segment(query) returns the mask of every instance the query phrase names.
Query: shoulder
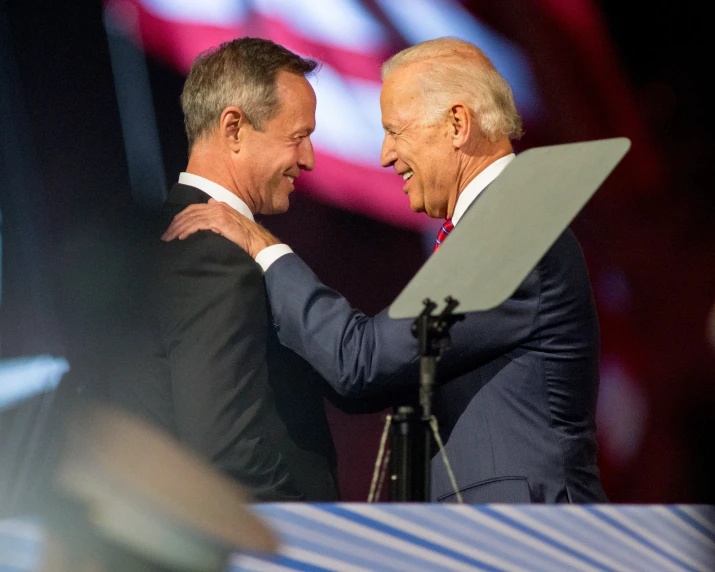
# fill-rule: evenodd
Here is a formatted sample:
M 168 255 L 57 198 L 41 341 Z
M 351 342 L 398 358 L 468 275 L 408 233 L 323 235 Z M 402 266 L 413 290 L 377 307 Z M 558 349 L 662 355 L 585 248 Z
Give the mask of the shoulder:
M 240 269 L 261 274 L 260 267 L 247 252 L 227 239 L 211 231 L 200 231 L 182 240 L 177 239 L 159 246 L 159 255 L 166 271 L 176 270 L 188 266 L 200 266 L 218 272 Z
M 548 282 L 550 278 L 555 279 L 559 282 L 573 285 L 584 286 L 590 284 L 585 259 L 580 245 L 575 235 L 571 229 L 567 228 L 559 237 L 543 257 L 538 266 L 542 279 Z

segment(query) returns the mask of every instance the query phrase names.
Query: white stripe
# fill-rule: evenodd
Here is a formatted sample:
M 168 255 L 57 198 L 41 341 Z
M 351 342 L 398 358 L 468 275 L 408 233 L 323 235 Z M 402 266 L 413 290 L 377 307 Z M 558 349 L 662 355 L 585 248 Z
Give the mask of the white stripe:
M 517 571 L 526 571 L 526 569 L 519 567 L 512 562 L 507 562 L 499 558 L 494 557 L 484 551 L 472 548 L 432 529 L 425 528 L 410 520 L 405 519 L 372 506 L 356 504 L 350 506 L 349 510 L 361 514 L 405 532 L 472 558 L 482 561 L 491 566 Z
M 671 561 L 662 556 L 632 537 L 624 534 L 616 528 L 600 519 L 583 508 L 573 506 L 568 508 L 569 512 L 581 518 L 611 537 L 616 539 L 619 543 L 632 549 L 638 552 L 649 559 L 650 564 L 641 568 L 643 570 L 651 570 L 657 563 L 658 569 L 669 570 L 678 570 Z
M 356 162 L 372 168 L 380 168 L 379 163 L 383 135 L 380 116 L 380 83 L 343 76 L 327 64 L 323 64 L 319 73 L 309 79 L 316 93 L 317 102 L 316 113 L 316 129 L 311 138 L 315 147 L 350 162 Z
M 456 37 L 470 42 L 482 49 L 511 87 L 518 107 L 522 114 L 535 114 L 541 107 L 539 92 L 531 70 L 527 64 L 528 60 L 523 50 L 475 18 L 471 13 L 458 3 L 451 0 L 412 0 L 408 2 L 401 0 L 376 0 L 400 32 L 412 44 L 444 36 Z
M 425 522 L 429 517 L 429 526 L 442 531 L 446 534 L 453 532 L 469 539 L 478 546 L 486 547 L 493 553 L 499 551 L 504 554 L 508 554 L 514 563 L 524 562 L 528 563 L 528 570 L 547 570 L 553 567 L 553 559 L 523 544 L 514 542 L 510 539 L 495 533 L 492 527 L 478 526 L 469 523 L 468 525 L 460 519 L 455 519 L 452 514 L 446 514 L 448 510 L 447 505 L 438 506 L 438 511 L 431 511 L 427 514 L 419 507 L 404 507 L 411 519 Z
M 313 0 L 252 0 L 251 4 L 260 13 L 270 18 L 279 19 L 300 34 L 316 42 L 363 53 L 368 53 L 384 47 L 388 40 L 386 30 L 361 3 L 354 0 L 332 0 L 328 2 L 317 2 Z
M 648 553 L 647 548 L 643 554 L 639 550 L 643 546 L 637 545 L 636 549 L 620 536 L 617 530 L 599 519 L 579 506 L 569 506 L 553 511 L 541 506 L 536 515 L 543 523 L 577 538 L 591 546 L 595 550 L 607 554 L 629 570 L 649 572 L 654 569 L 661 569 L 669 567 L 669 563 L 656 553 Z
M 521 510 L 508 506 L 492 507 L 496 511 L 507 516 L 516 521 L 535 530 L 572 549 L 585 555 L 599 563 L 612 568 L 625 570 L 622 565 L 605 555 L 580 542 L 575 541 L 566 535 L 554 529 L 527 515 Z
M 373 572 L 373 570 L 349 564 L 340 560 L 309 551 L 298 547 L 287 546 L 279 550 L 282 554 L 290 558 L 314 565 L 341 572 Z
M 706 572 L 710 572 L 712 568 L 703 566 L 703 565 L 695 561 L 687 555 L 676 549 L 662 539 L 652 534 L 647 530 L 625 516 L 617 507 L 604 506 L 602 507 L 595 507 L 595 510 L 605 514 L 637 533 L 662 550 L 679 559 L 696 569 Z
M 286 506 L 280 507 L 286 510 L 328 525 L 348 533 L 374 542 L 382 546 L 388 547 L 396 551 L 403 552 L 455 571 L 476 570 L 479 569 L 465 563 L 401 539 L 389 537 L 380 532 L 337 515 L 309 506 Z
M 512 538 L 523 544 L 550 556 L 551 557 L 566 563 L 575 569 L 582 570 L 600 570 L 595 567 L 539 540 L 498 520 L 494 517 L 483 513 L 472 507 L 456 505 L 448 508 L 463 515 L 462 516 L 479 523 L 499 533 Z
M 235 554 L 231 556 L 230 567 L 230 572 L 234 572 L 236 568 L 242 572 L 294 572 L 296 569 L 292 567 L 288 567 L 266 561 L 255 557 L 242 554 Z
M 147 10 L 163 19 L 172 21 L 214 25 L 222 27 L 233 27 L 239 24 L 244 20 L 246 12 L 245 2 L 238 0 L 202 0 L 198 2 L 194 0 L 141 0 L 141 4 L 145 6 Z
M 695 542 L 703 542 L 706 544 L 710 555 L 715 554 L 715 542 L 710 538 L 692 525 L 685 521 L 678 515 L 672 512 L 668 507 L 655 505 L 653 508 L 654 512 L 661 515 L 667 521 L 683 531 Z
M 704 517 L 704 514 L 700 513 L 696 508 L 690 506 L 678 505 L 678 509 L 679 508 L 689 516 L 711 532 L 715 534 L 715 522 L 709 520 Z M 715 511 L 711 505 L 706 509 L 713 511 Z
M 401 559 L 370 551 L 367 555 L 365 548 L 350 543 L 350 542 L 295 524 L 278 520 L 272 523 L 280 533 L 290 534 L 302 540 L 324 546 L 337 552 L 341 552 L 358 558 L 369 559 L 376 564 L 401 570 L 405 565 L 405 561 Z M 414 563 L 410 563 L 410 572 L 416 572 L 420 571 L 431 572 L 432 568 L 416 568 Z

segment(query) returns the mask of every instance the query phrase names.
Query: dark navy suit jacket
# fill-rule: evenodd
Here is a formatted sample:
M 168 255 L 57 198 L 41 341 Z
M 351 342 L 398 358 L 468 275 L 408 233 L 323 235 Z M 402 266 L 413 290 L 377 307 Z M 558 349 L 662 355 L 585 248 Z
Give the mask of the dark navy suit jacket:
M 607 500 L 601 486 L 596 459 L 595 415 L 599 380 L 599 332 L 592 291 L 580 246 L 570 229 L 562 234 L 509 300 L 494 309 L 470 314 L 451 329 L 452 344 L 439 361 L 434 410 L 459 489 L 466 503 L 515 502 L 602 502 Z M 389 319 L 386 310 L 371 318 L 350 307 L 342 296 L 322 284 L 296 254 L 288 254 L 275 261 L 265 274 L 268 294 L 280 341 L 306 359 L 341 395 L 355 397 L 380 396 L 412 386 L 417 393 L 419 362 L 417 342 L 410 332 L 411 320 Z M 432 458 L 432 500 L 455 501 L 440 455 Z

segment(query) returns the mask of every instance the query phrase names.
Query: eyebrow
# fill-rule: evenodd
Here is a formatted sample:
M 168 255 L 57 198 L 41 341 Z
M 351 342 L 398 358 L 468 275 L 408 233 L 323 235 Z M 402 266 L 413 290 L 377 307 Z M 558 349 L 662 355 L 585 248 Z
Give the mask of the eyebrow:
M 302 128 L 296 129 L 296 130 L 292 132 L 291 136 L 295 137 L 296 136 L 300 136 L 309 135 L 313 133 L 314 132 L 314 128 L 308 127 L 304 127 Z

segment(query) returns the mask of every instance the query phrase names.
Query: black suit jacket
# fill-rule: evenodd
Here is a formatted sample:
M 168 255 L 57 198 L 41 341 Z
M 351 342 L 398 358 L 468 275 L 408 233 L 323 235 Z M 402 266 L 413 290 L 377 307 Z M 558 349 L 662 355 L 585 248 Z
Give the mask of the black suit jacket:
M 324 409 L 323 394 L 327 386 L 307 363 L 278 342 L 270 317 L 261 268 L 245 251 L 214 232 L 202 231 L 182 240 L 163 243 L 157 239 L 148 261 L 146 322 L 148 333 L 145 366 L 122 388 L 124 404 L 164 428 L 223 471 L 251 489 L 257 499 L 265 501 L 307 500 L 312 501 L 337 501 L 336 456 Z M 165 229 L 175 215 L 190 204 L 208 202 L 209 196 L 195 188 L 177 183 L 168 196 L 160 226 Z

